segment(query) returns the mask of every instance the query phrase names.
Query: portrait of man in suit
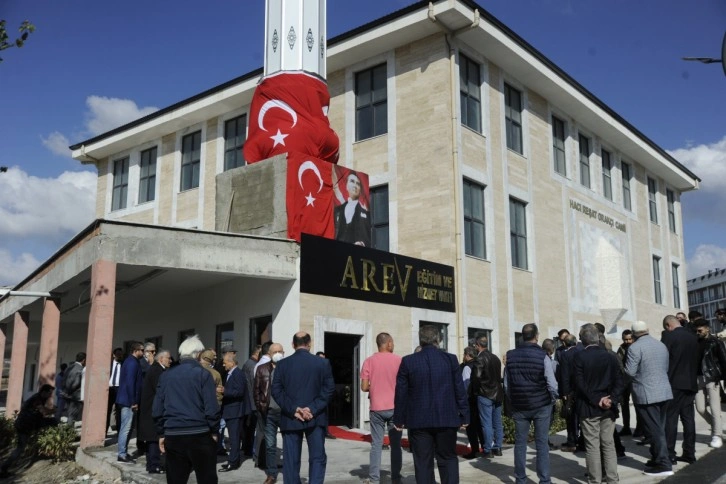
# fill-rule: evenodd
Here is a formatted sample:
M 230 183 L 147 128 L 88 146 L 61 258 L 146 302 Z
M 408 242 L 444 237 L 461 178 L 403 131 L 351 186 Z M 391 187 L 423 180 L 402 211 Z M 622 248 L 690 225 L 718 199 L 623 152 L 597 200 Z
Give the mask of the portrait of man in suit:
M 336 181 L 334 166 L 334 180 L 333 187 L 336 199 L 338 203 L 334 209 L 335 227 L 335 240 L 347 242 L 367 247 L 371 247 L 371 222 L 369 210 L 363 202 L 368 198 L 364 189 L 367 188 L 362 181 L 360 174 L 351 170 L 344 174 L 346 182 L 347 200 L 343 195 Z
M 310 354 L 311 342 L 310 335 L 304 332 L 297 332 L 293 338 L 294 354 L 279 361 L 275 369 L 272 385 L 272 397 L 281 409 L 280 428 L 283 438 L 283 473 L 285 482 L 299 483 L 303 436 L 307 440 L 309 459 L 309 484 L 323 484 L 325 477 L 327 458 L 325 451 L 325 435 L 328 424 L 327 406 L 336 388 L 329 360 Z

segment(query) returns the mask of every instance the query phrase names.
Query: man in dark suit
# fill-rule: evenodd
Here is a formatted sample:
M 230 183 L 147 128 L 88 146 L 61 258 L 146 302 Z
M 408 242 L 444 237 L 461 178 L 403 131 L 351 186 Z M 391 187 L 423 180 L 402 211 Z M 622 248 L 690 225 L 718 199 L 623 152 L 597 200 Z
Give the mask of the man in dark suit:
M 694 333 L 680 325 L 680 321 L 673 315 L 664 317 L 663 324 L 665 330 L 662 334 L 661 340 L 668 350 L 669 358 L 668 375 L 674 399 L 668 405 L 666 421 L 666 438 L 668 451 L 671 462 L 677 458 L 675 449 L 679 416 L 683 425 L 683 432 L 682 455 L 677 459 L 690 463 L 695 462 L 695 413 L 694 406 L 695 396 L 698 390 L 697 379 L 699 346 L 697 337 Z
M 143 344 L 139 342 L 132 342 L 130 346 L 130 351 L 129 355 L 122 364 L 118 392 L 116 398 L 116 403 L 120 409 L 121 417 L 121 426 L 118 433 L 118 450 L 117 461 L 125 463 L 135 463 L 134 458 L 128 454 L 128 443 L 132 428 L 132 424 L 139 405 L 142 385 L 142 371 L 139 361 L 142 357 L 144 348 Z
M 586 349 L 577 353 L 574 358 L 575 387 L 577 393 L 576 410 L 580 420 L 586 448 L 586 463 L 591 482 L 618 482 L 617 465 L 617 456 L 614 438 L 615 420 L 618 415 L 618 407 L 624 388 L 622 373 L 616 356 L 599 345 L 599 335 L 597 330 L 592 324 L 587 324 L 580 330 L 580 338 Z M 603 479 L 603 469 L 605 474 Z
M 561 450 L 565 452 L 575 452 L 580 441 L 580 425 L 579 418 L 575 409 L 576 398 L 574 375 L 574 358 L 577 353 L 583 350 L 582 344 L 578 343 L 575 335 L 569 333 L 564 337 L 565 350 L 561 352 L 559 360 L 557 381 L 558 381 L 559 392 L 565 406 L 565 410 L 567 429 L 567 437 L 566 442 L 562 444 Z
M 335 388 L 331 367 L 328 360 L 310 354 L 311 340 L 310 335 L 304 332 L 297 332 L 293 338 L 294 354 L 279 361 L 276 366 L 272 386 L 272 396 L 281 409 L 280 427 L 283 438 L 283 474 L 285 483 L 300 484 L 300 464 L 303 435 L 307 440 L 309 457 L 309 484 L 320 484 L 324 482 L 327 459 L 325 451 L 325 435 L 328 423 L 327 407 Z
M 360 179 L 355 171 L 351 171 L 348 175 L 346 187 L 348 192 L 349 199 L 334 209 L 336 240 L 343 241 L 369 247 L 371 246 L 371 228 L 369 211 L 362 207 L 359 200 L 362 188 Z
M 439 330 L 433 326 L 422 326 L 419 331 L 419 339 L 421 351 L 404 357 L 401 362 L 396 379 L 393 422 L 398 431 L 406 427 L 413 455 L 416 483 L 435 484 L 434 465 L 434 454 L 437 461 L 441 484 L 459 483 L 459 470 L 456 449 L 457 430 L 460 426 L 469 424 L 469 407 L 462 377 L 462 373 L 455 355 L 439 350 Z
M 244 373 L 238 366 L 236 356 L 231 353 L 227 353 L 224 358 L 223 363 L 227 373 L 222 402 L 222 416 L 225 420 L 230 440 L 230 450 L 227 464 L 222 465 L 219 472 L 228 472 L 239 468 L 241 464 L 240 448 L 242 427 L 245 415 L 251 410 L 247 406 L 247 385 Z
M 170 352 L 165 350 L 160 350 L 155 356 L 155 362 L 151 366 L 143 379 L 138 415 L 138 427 L 137 440 L 143 440 L 146 444 L 146 455 L 147 459 L 146 468 L 147 472 L 153 474 L 162 474 L 166 472 L 161 465 L 161 461 L 159 443 L 159 434 L 152 416 L 153 403 L 156 393 L 159 380 L 162 374 L 170 365 Z

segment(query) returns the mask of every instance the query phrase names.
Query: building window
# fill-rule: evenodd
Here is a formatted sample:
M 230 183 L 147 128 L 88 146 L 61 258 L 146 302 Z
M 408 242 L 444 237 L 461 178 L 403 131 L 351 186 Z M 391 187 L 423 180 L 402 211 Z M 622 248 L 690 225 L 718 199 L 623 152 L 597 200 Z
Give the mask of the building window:
M 628 210 L 632 210 L 630 181 L 631 179 L 631 166 L 627 163 L 621 161 L 622 186 L 623 202 L 624 208 Z
M 225 171 L 245 165 L 242 149 L 246 138 L 246 115 L 242 115 L 225 122 L 225 138 L 224 169 Z
M 362 140 L 387 133 L 387 78 L 386 63 L 355 74 L 356 123 L 356 141 Z
M 522 269 L 528 269 L 527 252 L 526 210 L 526 204 L 516 199 L 510 198 L 509 209 L 510 207 L 510 228 L 511 250 L 512 266 Z
M 649 209 L 650 217 L 650 221 L 657 224 L 658 223 L 657 210 L 657 199 L 656 197 L 658 188 L 657 187 L 657 181 L 647 176 L 648 191 Z
M 553 116 L 552 121 L 553 150 L 554 162 L 554 168 L 556 172 L 566 177 L 566 155 L 565 142 L 566 138 L 565 131 L 565 122 Z
M 234 347 L 234 322 L 227 322 L 216 326 L 215 345 L 216 354 L 221 358 L 225 351 L 230 348 Z
M 177 347 L 183 343 L 187 338 L 195 335 L 196 333 L 195 329 L 191 328 L 193 329 L 189 329 L 183 330 L 178 332 L 178 343 Z M 128 354 L 128 350 L 127 352 L 124 354 Z
M 259 316 L 261 317 L 250 318 L 249 327 L 249 353 L 251 355 L 256 345 L 261 345 L 265 342 L 272 341 L 272 327 L 273 323 L 272 319 L 272 315 Z
M 654 291 L 654 295 L 655 303 L 662 304 L 661 278 L 660 271 L 660 258 L 654 255 L 652 260 L 653 266 L 653 271 Z
M 128 184 L 129 162 L 129 158 L 127 157 L 113 161 L 113 179 L 112 202 L 111 210 L 113 211 L 123 209 L 127 207 Z
M 602 166 L 602 170 L 603 192 L 604 197 L 611 201 L 613 200 L 612 191 L 612 180 L 611 175 L 612 165 L 611 156 L 609 152 L 603 149 L 601 151 Z
M 491 352 L 492 346 L 492 341 L 491 339 L 493 331 L 489 329 L 476 328 L 472 327 L 467 327 L 467 343 L 471 345 L 480 337 L 482 336 L 487 337 L 488 347 Z
M 447 352 L 448 342 L 448 324 L 440 323 L 425 321 L 419 321 L 419 329 L 424 326 L 432 326 L 438 329 L 440 338 L 439 349 Z
M 679 273 L 679 265 L 675 264 L 672 264 L 672 273 L 673 295 L 673 304 L 675 308 L 680 308 L 680 296 Z
M 669 224 L 669 228 L 671 232 L 676 233 L 676 228 L 675 205 L 675 195 L 673 191 L 669 189 L 666 190 L 667 197 L 668 219 Z
M 523 154 L 522 131 L 522 93 L 505 83 L 504 85 L 505 103 L 506 139 L 508 148 L 520 154 Z
M 465 235 L 465 253 L 482 259 L 486 258 L 485 239 L 484 196 L 484 187 L 468 180 L 464 180 L 464 213 Z
M 461 123 L 476 131 L 481 133 L 481 101 L 480 66 L 461 54 L 459 67 L 460 83 L 461 117 Z
M 142 151 L 140 155 L 140 170 L 139 193 L 139 203 L 143 203 L 155 200 L 156 167 L 157 161 L 157 148 L 154 147 L 149 149 Z
M 372 247 L 376 249 L 388 251 L 389 247 L 389 197 L 387 184 L 378 187 L 370 188 L 370 193 L 371 217 L 372 221 L 371 226 L 372 233 L 371 235 Z
M 182 153 L 181 176 L 181 181 L 180 190 L 182 191 L 198 187 L 199 185 L 201 151 L 201 131 L 196 132 L 182 137 Z
M 580 169 L 580 183 L 588 188 L 591 188 L 590 177 L 590 156 L 591 152 L 590 145 L 590 139 L 581 134 L 579 136 Z

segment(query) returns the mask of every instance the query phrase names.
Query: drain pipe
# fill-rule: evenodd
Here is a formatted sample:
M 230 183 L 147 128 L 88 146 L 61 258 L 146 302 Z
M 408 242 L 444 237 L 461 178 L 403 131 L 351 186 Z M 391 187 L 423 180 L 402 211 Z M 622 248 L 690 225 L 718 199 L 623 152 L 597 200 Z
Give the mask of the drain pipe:
M 435 15 L 433 2 L 429 2 L 428 11 L 428 18 L 444 32 L 449 53 L 451 93 L 451 131 L 452 153 L 452 170 L 454 182 L 454 193 L 455 205 L 454 209 L 455 223 L 456 282 L 455 305 L 459 309 L 456 313 L 458 340 L 457 354 L 460 354 L 467 345 L 465 329 L 463 299 L 464 283 L 463 271 L 464 263 L 464 255 L 462 247 L 463 233 L 463 217 L 460 202 L 462 198 L 462 185 L 463 181 L 458 144 L 459 114 L 456 108 L 457 98 L 457 75 L 455 39 L 458 34 L 478 27 L 480 19 L 479 9 L 475 9 L 472 24 L 454 31 L 439 22 Z

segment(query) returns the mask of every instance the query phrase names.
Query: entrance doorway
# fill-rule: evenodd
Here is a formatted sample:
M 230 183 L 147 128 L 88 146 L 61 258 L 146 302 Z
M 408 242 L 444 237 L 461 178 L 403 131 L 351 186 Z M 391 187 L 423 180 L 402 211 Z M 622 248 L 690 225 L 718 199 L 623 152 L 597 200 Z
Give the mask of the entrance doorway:
M 360 398 L 359 378 L 360 370 L 360 345 L 361 335 L 355 335 L 339 333 L 325 332 L 324 339 L 325 354 L 331 365 L 335 384 L 335 391 L 329 406 L 329 424 L 356 428 L 360 426 L 359 404 Z

